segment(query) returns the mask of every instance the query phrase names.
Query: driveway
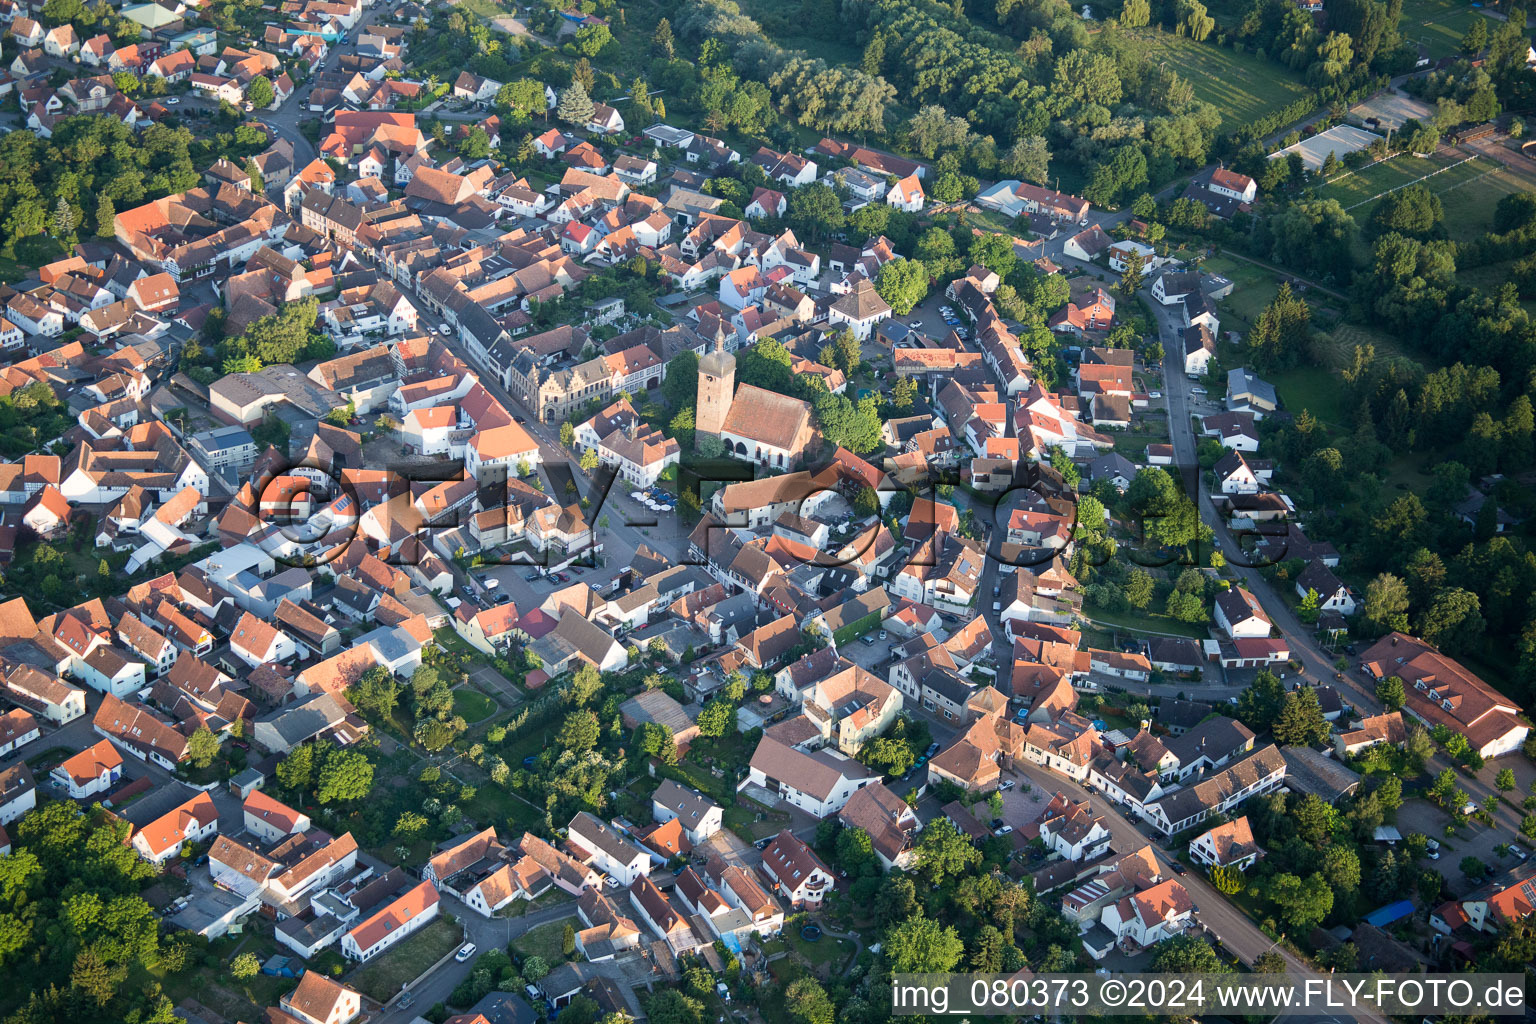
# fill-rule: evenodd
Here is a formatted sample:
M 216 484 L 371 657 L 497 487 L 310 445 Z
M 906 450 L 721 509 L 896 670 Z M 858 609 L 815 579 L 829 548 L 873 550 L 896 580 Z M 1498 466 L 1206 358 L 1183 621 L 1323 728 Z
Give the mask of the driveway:
M 465 928 L 465 941 L 473 942 L 481 953 L 491 949 L 504 948 L 516 938 L 541 925 L 571 917 L 575 927 L 580 927 L 574 900 L 517 918 L 486 918 L 466 907 L 454 897 L 445 895 L 443 899 L 447 908 Z M 475 960 L 462 963 L 450 960 L 414 988 L 410 1008 L 402 1009 L 392 1003 L 374 1018 L 376 1024 L 407 1024 L 435 1003 L 445 1002 L 456 986 L 471 973 Z

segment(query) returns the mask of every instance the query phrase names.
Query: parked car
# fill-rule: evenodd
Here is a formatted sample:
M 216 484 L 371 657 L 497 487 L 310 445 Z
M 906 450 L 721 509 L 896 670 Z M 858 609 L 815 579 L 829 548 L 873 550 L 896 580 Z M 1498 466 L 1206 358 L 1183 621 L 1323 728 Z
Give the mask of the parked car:
M 173 96 L 168 98 L 164 101 L 168 105 L 176 105 L 180 103 L 180 97 Z
M 1427 858 L 1432 860 L 1436 860 L 1440 859 L 1441 853 L 1437 848 L 1432 850 L 1428 850 L 1426 854 Z
M 1009 779 L 1001 782 L 999 786 L 999 791 L 1004 792 L 1013 789 L 1016 785 L 1016 781 Z
M 884 641 L 888 639 L 888 631 L 883 629 L 878 632 L 878 640 Z
M 935 742 L 930 744 L 926 750 L 923 756 L 927 758 L 930 758 L 940 750 L 940 744 Z
M 1001 828 L 996 830 L 994 834 L 999 837 L 1009 835 L 1014 831 L 1013 826 L 1004 824 Z
M 500 591 L 496 596 L 494 600 L 495 604 L 499 605 L 507 603 L 512 600 L 511 594 L 505 591 Z
M 1185 867 L 1182 863 L 1176 861 L 1172 863 L 1172 870 L 1177 874 L 1185 874 L 1187 869 Z
M 1192 395 L 1205 395 L 1209 392 L 1203 387 L 1197 386 L 1190 389 Z
M 477 948 L 475 944 L 471 942 L 463 945 L 458 951 L 455 956 L 455 960 L 461 963 L 466 961 L 472 957 L 476 952 Z
M 874 638 L 867 635 L 861 637 L 862 642 L 867 646 L 873 646 L 876 642 Z
M 447 323 L 440 325 L 438 329 L 440 334 L 445 337 L 450 335 L 451 330 Z

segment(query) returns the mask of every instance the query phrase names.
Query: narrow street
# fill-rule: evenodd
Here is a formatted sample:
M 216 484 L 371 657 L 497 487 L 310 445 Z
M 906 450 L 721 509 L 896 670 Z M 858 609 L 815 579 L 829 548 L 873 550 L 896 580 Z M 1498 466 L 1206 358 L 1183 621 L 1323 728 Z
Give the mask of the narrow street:
M 530 913 L 522 917 L 486 918 L 470 910 L 457 900 L 444 896 L 445 911 L 453 914 L 465 928 L 465 941 L 473 942 L 481 953 L 494 949 L 503 949 L 515 939 L 541 925 L 571 917 L 576 926 L 580 926 L 574 901 Z M 394 1002 L 374 1018 L 376 1024 L 407 1024 L 439 1002 L 446 1002 L 453 989 L 470 974 L 474 966 L 475 957 L 466 962 L 449 961 L 414 989 L 407 1008 L 401 1008 Z
M 1267 935 L 1237 907 L 1214 889 L 1197 870 L 1175 875 L 1171 867 L 1176 861 L 1163 848 L 1150 827 L 1140 827 L 1124 815 L 1115 804 L 1102 795 L 1033 763 L 1018 759 L 1012 770 L 1046 793 L 1064 793 L 1074 800 L 1087 800 L 1095 813 L 1101 816 L 1111 834 L 1113 848 L 1117 854 L 1126 854 L 1149 844 L 1166 877 L 1176 877 L 1189 893 L 1197 909 L 1195 918 L 1207 934 L 1249 966 L 1262 954 L 1273 949 L 1285 959 L 1288 973 L 1299 978 L 1321 977 L 1320 973 Z M 1353 1020 L 1385 1024 L 1386 1018 L 1376 1012 L 1356 1011 Z
M 1168 405 L 1170 433 L 1174 449 L 1174 462 L 1183 476 L 1186 492 L 1196 494 L 1202 519 L 1214 528 L 1216 540 L 1239 584 L 1251 591 L 1289 644 L 1292 659 L 1301 662 L 1303 676 L 1313 682 L 1333 686 L 1361 717 L 1379 714 L 1384 710 L 1369 679 L 1360 671 L 1358 659 L 1351 659 L 1350 668 L 1336 678 L 1335 657 L 1321 648 L 1311 629 L 1301 622 L 1290 605 L 1278 595 L 1258 567 L 1248 564 L 1236 539 L 1214 507 L 1195 454 L 1196 436 L 1192 418 L 1220 411 L 1219 402 L 1196 408 L 1201 399 L 1190 390 L 1197 385 L 1183 373 L 1180 331 L 1184 327 L 1182 305 L 1164 306 L 1147 297 L 1155 312 L 1164 351 L 1164 391 Z M 1458 784 L 1479 806 L 1488 795 L 1497 792 L 1493 780 L 1499 767 L 1491 763 L 1475 776 L 1458 771 Z M 1495 827 L 1508 829 L 1508 841 L 1512 842 L 1519 833 L 1522 814 L 1501 801 L 1495 816 Z M 1455 765 L 1442 753 L 1437 753 L 1425 770 L 1430 776 Z

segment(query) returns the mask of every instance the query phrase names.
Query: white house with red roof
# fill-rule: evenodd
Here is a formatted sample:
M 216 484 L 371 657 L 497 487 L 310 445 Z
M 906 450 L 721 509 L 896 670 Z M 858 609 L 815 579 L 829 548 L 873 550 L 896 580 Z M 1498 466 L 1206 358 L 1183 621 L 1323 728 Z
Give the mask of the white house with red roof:
M 907 212 L 919 212 L 924 208 L 925 194 L 918 176 L 913 174 L 896 182 L 886 194 L 886 202 L 890 205 Z
M 576 255 L 584 255 L 593 251 L 602 237 L 592 226 L 573 219 L 565 227 L 561 234 L 561 250 Z
M 1187 891 L 1176 879 L 1168 879 L 1151 887 L 1106 905 L 1101 912 L 1100 922 L 1123 948 L 1147 949 L 1160 941 L 1178 936 L 1193 924 L 1193 903 Z
M 348 1024 L 362 1013 L 360 993 L 313 970 L 305 972 L 298 986 L 280 999 L 280 1009 L 286 1014 L 305 1024 Z
M 234 654 L 253 668 L 266 664 L 274 664 L 289 661 L 298 655 L 298 646 L 292 637 L 271 623 L 246 612 L 238 622 L 230 637 L 230 648 Z
M 552 128 L 534 139 L 534 150 L 547 159 L 552 159 L 567 150 L 571 142 L 570 138 L 563 134 L 557 129 Z
M 1232 638 L 1248 637 L 1261 638 L 1268 637 L 1273 623 L 1255 597 L 1243 587 L 1234 587 L 1218 595 L 1215 603 L 1214 616 L 1217 625 Z
M 787 209 L 787 200 L 782 192 L 759 186 L 754 192 L 744 211 L 745 216 L 750 219 L 771 218 L 782 217 Z
M 1222 168 L 1218 168 L 1212 173 L 1209 185 L 1210 191 L 1244 203 L 1252 203 L 1256 197 L 1257 189 L 1256 182 L 1249 176 Z
M 109 740 L 103 739 L 67 759 L 51 771 L 50 778 L 53 784 L 68 794 L 71 799 L 82 800 L 109 792 L 122 777 L 123 760 L 121 755 Z
M 348 932 L 342 939 L 341 947 L 343 955 L 352 960 L 366 961 L 418 931 L 437 917 L 440 905 L 439 894 L 431 882 L 423 881 L 389 903 Z
M 25 709 L 17 708 L 0 715 L 0 756 L 7 756 L 23 746 L 38 739 L 41 735 L 39 725 L 33 715 Z
M 1233 867 L 1243 871 L 1257 861 L 1264 853 L 1255 841 L 1247 817 L 1243 816 L 1215 827 L 1192 840 L 1188 849 L 1192 860 L 1207 867 Z
M 135 831 L 130 843 L 143 859 L 158 867 L 178 853 L 183 843 L 196 843 L 216 835 L 219 828 L 218 812 L 210 795 L 205 792 L 199 792 L 174 809 Z
M 290 835 L 307 832 L 311 826 L 311 818 L 306 814 L 292 808 L 257 789 L 248 795 L 242 807 L 245 828 L 265 841 L 275 843 Z
M 819 907 L 827 893 L 831 892 L 835 883 L 835 878 L 831 871 L 809 847 L 786 828 L 773 841 L 763 852 L 762 870 L 773 883 L 776 891 L 796 909 Z

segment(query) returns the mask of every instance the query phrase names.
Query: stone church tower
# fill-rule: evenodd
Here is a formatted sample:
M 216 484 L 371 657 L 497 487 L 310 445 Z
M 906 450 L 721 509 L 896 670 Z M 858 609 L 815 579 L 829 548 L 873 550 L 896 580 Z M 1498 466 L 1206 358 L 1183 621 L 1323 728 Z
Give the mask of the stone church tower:
M 719 437 L 726 421 L 733 401 L 736 362 L 733 355 L 725 351 L 722 339 L 717 338 L 714 349 L 699 360 L 699 370 L 695 422 L 695 430 L 699 433 Z

